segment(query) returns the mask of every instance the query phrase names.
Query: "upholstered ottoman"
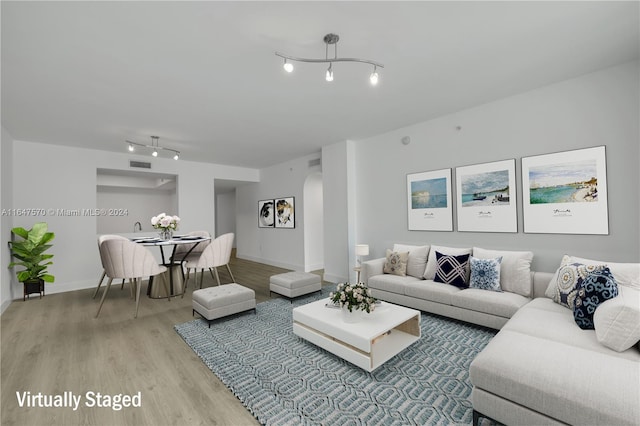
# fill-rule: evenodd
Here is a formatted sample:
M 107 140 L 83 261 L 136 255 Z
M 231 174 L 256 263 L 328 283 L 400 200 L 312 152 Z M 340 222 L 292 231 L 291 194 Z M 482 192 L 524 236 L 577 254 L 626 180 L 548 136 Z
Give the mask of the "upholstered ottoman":
M 209 328 L 212 320 L 247 310 L 255 309 L 256 305 L 255 294 L 254 290 L 242 286 L 236 283 L 231 283 L 218 286 L 210 287 L 203 289 L 195 290 L 192 295 L 192 301 L 193 315 L 197 312 L 204 318 L 209 321 Z
M 277 293 L 291 299 L 300 296 L 319 291 L 321 290 L 321 277 L 315 274 L 302 272 L 290 272 L 281 274 L 270 276 L 270 293 Z

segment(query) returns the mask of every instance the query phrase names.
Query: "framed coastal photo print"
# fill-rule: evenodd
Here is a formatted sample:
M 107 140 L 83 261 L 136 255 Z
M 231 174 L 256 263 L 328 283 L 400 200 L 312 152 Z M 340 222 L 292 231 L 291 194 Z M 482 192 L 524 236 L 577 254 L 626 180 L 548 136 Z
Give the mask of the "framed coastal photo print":
M 407 176 L 408 230 L 453 231 L 452 214 L 451 169 L 409 174 Z
M 287 197 L 283 198 L 279 198 L 275 199 L 275 228 L 295 228 L 295 218 L 294 197 Z
M 515 171 L 515 159 L 460 167 L 456 168 L 457 210 L 457 231 L 488 232 L 517 232 L 516 184 Z
M 273 228 L 275 223 L 275 219 L 274 200 L 262 200 L 258 202 L 258 228 Z
M 522 172 L 524 227 L 524 233 L 597 234 L 609 234 L 606 171 L 606 154 L 604 146 L 583 149 L 522 158 Z

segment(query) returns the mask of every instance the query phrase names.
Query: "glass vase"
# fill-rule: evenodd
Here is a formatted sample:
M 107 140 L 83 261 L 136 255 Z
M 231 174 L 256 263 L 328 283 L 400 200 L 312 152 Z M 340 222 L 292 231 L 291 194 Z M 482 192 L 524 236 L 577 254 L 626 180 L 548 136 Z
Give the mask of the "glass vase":
M 162 229 L 159 233 L 161 239 L 165 241 L 168 241 L 172 239 L 173 237 L 173 230 L 171 229 Z

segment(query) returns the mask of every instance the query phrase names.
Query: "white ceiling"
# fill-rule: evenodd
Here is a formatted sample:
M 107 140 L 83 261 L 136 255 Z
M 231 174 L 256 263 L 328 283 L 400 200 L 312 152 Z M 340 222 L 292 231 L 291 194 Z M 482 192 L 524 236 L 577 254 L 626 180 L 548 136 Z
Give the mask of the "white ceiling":
M 126 139 L 150 144 L 150 135 L 160 135 L 160 144 L 182 151 L 182 159 L 260 168 L 319 151 L 322 146 L 349 139 L 364 138 L 639 58 L 639 2 L 146 2 L 1 2 L 2 72 L 2 125 L 15 139 L 124 152 Z M 385 64 L 378 87 L 371 87 L 367 79 L 372 67 L 358 63 L 336 63 L 334 83 L 324 81 L 325 65 L 299 63 L 292 74 L 286 74 L 275 50 L 299 57 L 325 57 L 324 34 L 339 33 L 338 56 L 370 59 Z

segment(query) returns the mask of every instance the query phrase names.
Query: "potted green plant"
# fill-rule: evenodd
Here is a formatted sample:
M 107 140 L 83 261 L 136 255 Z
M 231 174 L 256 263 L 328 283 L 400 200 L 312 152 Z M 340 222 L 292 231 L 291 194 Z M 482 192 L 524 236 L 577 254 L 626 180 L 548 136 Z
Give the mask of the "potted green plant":
M 54 276 L 48 273 L 47 267 L 52 264 L 51 259 L 54 255 L 43 253 L 53 246 L 49 242 L 54 239 L 55 234 L 48 231 L 47 222 L 40 222 L 33 225 L 29 231 L 21 227 L 12 228 L 12 233 L 24 239 L 20 241 L 9 241 L 12 255 L 17 261 L 11 262 L 8 267 L 23 266 L 25 269 L 16 272 L 18 280 L 24 284 L 24 299 L 28 294 L 35 293 L 44 294 L 44 282 L 54 282 Z

